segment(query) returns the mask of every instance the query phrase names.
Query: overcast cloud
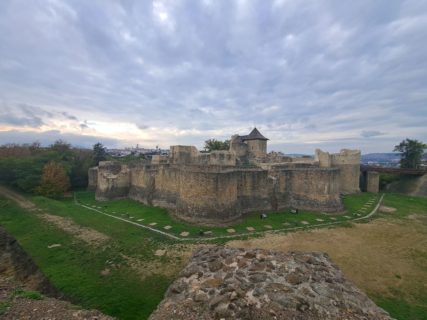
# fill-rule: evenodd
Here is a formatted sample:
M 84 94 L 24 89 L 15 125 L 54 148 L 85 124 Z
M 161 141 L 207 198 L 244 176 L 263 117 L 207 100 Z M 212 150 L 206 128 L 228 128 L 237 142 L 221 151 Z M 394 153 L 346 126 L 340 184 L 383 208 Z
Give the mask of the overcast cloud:
M 407 137 L 427 141 L 427 0 L 396 1 L 392 0 L 327 1 L 267 0 L 253 1 L 212 0 L 172 1 L 1 0 L 0 8 L 0 143 L 38 140 L 46 144 L 57 138 L 64 138 L 77 145 L 88 146 L 99 140 L 110 146 L 126 146 L 137 143 L 147 147 L 167 147 L 171 144 L 193 144 L 200 147 L 207 138 L 225 139 L 235 133 L 247 134 L 255 124 L 269 140 L 270 150 L 311 153 L 317 146 L 333 152 L 345 147 L 361 148 L 363 152 L 390 152 L 395 144 Z

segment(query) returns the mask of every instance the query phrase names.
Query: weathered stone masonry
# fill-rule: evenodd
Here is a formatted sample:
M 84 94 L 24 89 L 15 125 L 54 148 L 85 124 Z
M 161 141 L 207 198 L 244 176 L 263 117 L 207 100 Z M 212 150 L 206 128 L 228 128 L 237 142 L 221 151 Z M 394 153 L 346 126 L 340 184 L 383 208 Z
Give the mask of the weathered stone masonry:
M 326 165 L 319 165 L 319 161 L 285 157 L 279 159 L 276 153 L 272 158 L 263 151 L 267 139 L 257 131 L 255 136 L 234 136 L 230 150 L 207 153 L 201 153 L 193 146 L 172 146 L 169 158 L 155 158 L 149 163 L 140 163 L 124 164 L 117 162 L 100 162 L 98 169 L 96 198 L 100 200 L 123 198 L 128 197 L 146 204 L 168 208 L 172 214 L 181 219 L 197 223 L 226 224 L 240 218 L 247 213 L 273 211 L 291 207 L 296 208 L 332 212 L 341 211 L 343 206 L 340 196 L 344 184 L 345 189 L 356 191 L 354 187 L 360 177 L 353 181 L 353 174 L 360 165 L 345 162 L 345 154 L 341 155 L 345 167 Z M 254 147 L 254 153 L 244 146 L 248 140 L 255 146 L 258 138 L 260 139 L 259 147 Z M 345 180 L 341 175 L 345 171 Z

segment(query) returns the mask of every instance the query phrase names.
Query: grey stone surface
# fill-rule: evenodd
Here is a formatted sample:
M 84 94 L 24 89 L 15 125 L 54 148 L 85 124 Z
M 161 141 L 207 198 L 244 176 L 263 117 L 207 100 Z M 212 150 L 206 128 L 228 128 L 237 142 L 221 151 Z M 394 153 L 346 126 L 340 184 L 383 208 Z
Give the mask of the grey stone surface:
M 283 253 L 258 249 L 244 249 L 221 247 L 210 247 L 197 250 L 189 263 L 176 280 L 169 288 L 164 299 L 150 318 L 151 320 L 170 319 L 183 319 L 187 320 L 200 319 L 309 319 L 385 320 L 390 318 L 386 312 L 375 305 L 365 294 L 346 279 L 338 268 L 326 254 L 318 252 L 295 252 Z

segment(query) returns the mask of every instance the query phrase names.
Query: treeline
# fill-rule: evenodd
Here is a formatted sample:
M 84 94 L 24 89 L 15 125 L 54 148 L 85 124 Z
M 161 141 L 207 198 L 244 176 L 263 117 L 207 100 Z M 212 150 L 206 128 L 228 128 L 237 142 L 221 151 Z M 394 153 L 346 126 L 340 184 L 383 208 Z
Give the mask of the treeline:
M 39 143 L 25 144 L 20 145 L 16 144 L 9 144 L 0 146 L 0 183 L 12 186 L 25 192 L 42 194 L 47 196 L 56 197 L 62 196 L 66 191 L 84 188 L 87 186 L 88 178 L 87 172 L 90 167 L 97 165 L 99 161 L 106 159 L 106 155 L 105 148 L 99 143 L 95 145 L 93 150 L 74 148 L 65 141 L 59 140 L 48 147 L 41 147 Z

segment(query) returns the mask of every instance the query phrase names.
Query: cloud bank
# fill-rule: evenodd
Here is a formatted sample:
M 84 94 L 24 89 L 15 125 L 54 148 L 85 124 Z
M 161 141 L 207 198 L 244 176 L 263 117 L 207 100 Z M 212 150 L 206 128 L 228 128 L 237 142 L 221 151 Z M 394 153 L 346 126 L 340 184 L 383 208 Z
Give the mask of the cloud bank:
M 346 2 L 340 1 L 317 1 L 303 2 L 295 0 L 271 1 L 88 1 L 84 0 L 64 1 L 55 0 L 45 1 L 3 0 L 0 6 L 0 143 L 11 142 L 18 132 L 21 140 L 31 141 L 38 137 L 47 142 L 57 133 L 58 137 L 69 136 L 80 145 L 87 145 L 98 139 L 112 146 L 138 144 L 148 147 L 176 144 L 193 144 L 201 147 L 204 140 L 211 138 L 224 139 L 235 133 L 246 134 L 255 125 L 270 139 L 270 148 L 278 151 L 312 153 L 317 146 L 334 152 L 342 147 L 361 148 L 363 152 L 388 152 L 401 140 L 408 137 L 427 141 L 427 44 L 427 2 L 420 0 L 396 1 L 390 0 Z

